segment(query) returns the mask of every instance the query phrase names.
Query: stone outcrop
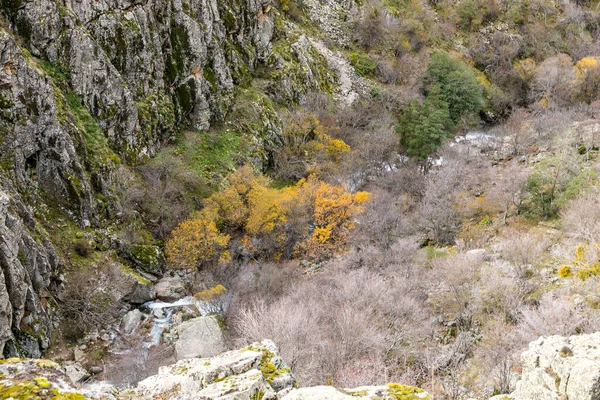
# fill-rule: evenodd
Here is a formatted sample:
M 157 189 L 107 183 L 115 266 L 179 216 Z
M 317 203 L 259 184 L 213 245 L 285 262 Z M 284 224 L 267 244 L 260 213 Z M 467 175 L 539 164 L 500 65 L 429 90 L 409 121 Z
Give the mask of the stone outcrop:
M 600 398 L 600 333 L 573 336 L 567 337 L 558 336 L 542 337 L 529 344 L 529 348 L 521 356 L 523 367 L 521 379 L 517 383 L 515 391 L 508 395 L 495 396 L 494 400 L 512 399 L 517 400 L 557 400 L 561 399 L 578 400 L 592 400 Z
M 167 302 L 172 302 L 178 300 L 184 296 L 186 291 L 185 284 L 184 280 L 178 276 L 171 277 L 165 277 L 159 280 L 156 285 L 156 297 L 160 300 Z
M 133 309 L 135 310 L 130 311 L 122 318 L 121 325 L 122 331 L 126 334 L 132 334 L 138 327 L 141 322 L 143 314 L 137 309 Z
M 35 390 L 39 398 L 58 400 L 62 398 L 77 399 L 95 399 L 99 400 L 134 399 L 247 400 L 261 399 L 268 400 L 301 400 L 305 399 L 328 400 L 350 400 L 354 399 L 373 400 L 424 400 L 431 399 L 430 395 L 422 389 L 398 384 L 390 384 L 382 386 L 368 386 L 351 389 L 337 389 L 330 386 L 321 386 L 306 388 L 298 388 L 294 376 L 287 365 L 280 357 L 276 345 L 267 339 L 242 349 L 230 351 L 208 358 L 191 358 L 179 361 L 171 366 L 161 367 L 158 374 L 139 382 L 136 388 L 118 393 L 113 386 L 102 383 L 87 385 L 80 385 L 76 391 L 66 372 L 56 364 L 47 360 L 7 360 L 0 364 L 0 394 L 14 394 L 17 399 L 23 390 Z
M 0 362 L 0 398 L 5 399 L 24 399 L 34 398 L 43 400 L 58 399 L 86 399 L 73 386 L 69 378 L 58 364 L 48 360 L 29 360 L 9 359 Z
M 243 349 L 227 352 L 212 358 L 194 358 L 182 360 L 171 366 L 161 368 L 158 374 L 140 382 L 135 391 L 135 397 L 142 399 L 151 399 L 164 396 L 174 399 L 246 399 L 259 398 L 259 393 L 263 394 L 263 399 L 275 399 L 292 389 L 295 381 L 288 367 L 279 357 L 277 348 L 273 342 L 266 340 Z

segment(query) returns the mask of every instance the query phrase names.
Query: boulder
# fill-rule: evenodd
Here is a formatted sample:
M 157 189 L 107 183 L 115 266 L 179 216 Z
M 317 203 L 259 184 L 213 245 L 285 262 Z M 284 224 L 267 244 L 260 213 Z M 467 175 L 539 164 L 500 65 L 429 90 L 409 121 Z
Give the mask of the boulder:
M 187 358 L 169 366 L 161 367 L 157 375 L 149 377 L 138 383 L 137 387 L 119 392 L 112 386 L 101 382 L 89 384 L 82 384 L 76 394 L 68 377 L 57 364 L 47 360 L 25 360 L 13 359 L 0 362 L 0 398 L 30 398 L 33 392 L 36 399 L 52 399 L 135 400 L 171 399 L 176 400 L 302 400 L 430 400 L 431 396 L 422 389 L 398 384 L 359 387 L 354 389 L 337 389 L 330 386 L 321 386 L 306 388 L 298 388 L 295 379 L 288 366 L 281 358 L 275 344 L 267 339 L 241 349 L 226 352 L 210 358 Z M 74 379 L 81 379 L 75 375 Z
M 520 400 L 556 400 L 560 399 L 579 400 L 591 400 L 600 399 L 600 332 L 591 334 L 566 337 L 556 336 L 542 337 L 535 341 L 530 343 L 527 351 L 523 352 L 521 356 L 523 367 L 521 378 L 517 383 L 515 392 L 507 395 L 496 396 L 492 399 L 499 400 L 509 399 Z
M 278 350 L 273 342 L 266 340 L 241 349 L 227 352 L 211 358 L 191 358 L 179 361 L 175 364 L 167 367 L 161 367 L 158 374 L 140 382 L 135 391 L 134 397 L 140 399 L 168 398 L 173 399 L 230 399 L 249 400 L 257 398 L 267 399 L 276 399 L 293 387 L 295 380 L 291 378 L 287 387 L 275 389 L 271 384 L 276 377 L 281 375 L 290 374 L 288 366 L 278 357 Z
M 185 285 L 183 279 L 177 276 L 173 277 L 167 277 L 160 279 L 157 283 L 155 287 L 156 291 L 156 297 L 161 300 L 167 302 L 172 302 L 177 300 L 183 297 L 186 291 Z
M 143 315 L 138 309 L 133 309 L 135 310 L 130 311 L 123 317 L 121 325 L 122 329 L 123 329 L 124 333 L 129 334 L 133 333 L 140 323 Z
M 128 259 L 139 269 L 150 274 L 158 276 L 162 276 L 165 265 L 165 260 L 162 251 L 159 246 L 149 245 L 134 244 L 128 245 L 123 249 L 123 255 Z
M 209 357 L 214 356 L 226 350 L 223 335 L 216 316 L 204 316 L 191 319 L 177 326 L 178 339 L 175 343 L 175 350 L 177 360 L 200 357 Z
M 83 361 L 85 358 L 86 353 L 85 355 L 84 349 L 82 349 L 83 346 L 79 347 L 75 347 L 73 350 L 73 357 L 76 362 Z
M 156 297 L 156 290 L 152 284 L 145 284 L 138 282 L 136 282 L 130 294 L 127 295 L 126 300 L 133 304 L 142 304 L 152 300 Z
M 64 366 L 65 373 L 73 383 L 79 383 L 85 381 L 90 376 L 87 370 L 79 363 L 75 362 Z

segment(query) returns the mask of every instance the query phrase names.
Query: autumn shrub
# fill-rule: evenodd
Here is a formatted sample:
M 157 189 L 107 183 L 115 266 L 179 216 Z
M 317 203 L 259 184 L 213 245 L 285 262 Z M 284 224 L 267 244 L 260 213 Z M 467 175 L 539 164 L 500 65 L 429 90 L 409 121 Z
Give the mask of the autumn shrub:
M 340 162 L 351 154 L 351 147 L 342 140 L 331 136 L 332 131 L 336 130 L 336 126 L 324 126 L 312 113 L 299 113 L 292 116 L 284 129 L 282 137 L 283 145 L 274 156 L 274 167 L 275 177 L 282 180 L 299 180 L 313 174 L 324 176 L 334 173 L 339 166 Z
M 166 244 L 166 251 L 168 255 L 169 262 L 175 266 L 181 267 L 210 265 L 223 257 L 229 241 L 229 236 L 221 233 L 216 224 L 206 213 L 193 214 L 192 218 L 183 222 L 171 233 L 171 237 Z
M 182 267 L 214 265 L 219 262 L 228 262 L 237 257 L 260 257 L 276 260 L 289 257 L 298 252 L 305 258 L 322 260 L 331 256 L 345 246 L 349 231 L 354 230 L 354 218 L 364 211 L 364 203 L 370 198 L 367 192 L 350 193 L 345 187 L 332 185 L 319 181 L 314 175 L 301 180 L 294 186 L 277 189 L 270 187 L 271 181 L 263 175 L 253 172 L 252 167 L 246 166 L 231 174 L 222 190 L 207 199 L 202 210 L 193 214 L 173 231 L 165 246 L 168 259 L 174 266 Z M 231 237 L 240 243 L 239 248 L 232 254 Z
M 204 290 L 197 293 L 192 297 L 198 301 L 202 302 L 202 310 L 208 313 L 225 314 L 228 304 L 229 297 L 228 296 L 228 292 L 226 288 L 220 284 L 215 286 Z
M 569 263 L 560 267 L 558 271 L 559 276 L 563 278 L 567 278 L 574 275 L 583 281 L 591 277 L 594 277 L 600 275 L 600 249 L 597 244 L 587 245 L 583 243 L 579 243 L 576 247 L 575 251 L 575 255 Z
M 573 68 L 575 73 L 575 78 L 574 83 L 577 89 L 575 96 L 580 100 L 586 102 L 588 104 L 597 99 L 600 92 L 600 65 L 595 57 L 584 57 L 576 63 Z

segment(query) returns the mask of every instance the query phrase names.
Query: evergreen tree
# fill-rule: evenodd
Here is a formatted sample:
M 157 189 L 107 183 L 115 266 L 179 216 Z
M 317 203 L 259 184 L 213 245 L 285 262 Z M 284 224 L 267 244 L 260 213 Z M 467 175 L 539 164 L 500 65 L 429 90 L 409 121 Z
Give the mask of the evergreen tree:
M 442 51 L 435 51 L 432 56 L 423 80 L 426 95 L 429 96 L 432 89 L 439 86 L 441 98 L 447 103 L 450 117 L 455 124 L 464 112 L 471 112 L 476 114 L 481 111 L 483 104 L 483 96 L 474 72 L 464 63 L 451 57 L 446 53 Z
M 442 99 L 439 85 L 433 88 L 422 106 L 417 101 L 412 101 L 405 109 L 400 119 L 397 129 L 400 136 L 400 143 L 406 154 L 411 157 L 425 159 L 439 148 L 445 139 L 454 135 L 454 125 L 449 113 L 448 103 Z

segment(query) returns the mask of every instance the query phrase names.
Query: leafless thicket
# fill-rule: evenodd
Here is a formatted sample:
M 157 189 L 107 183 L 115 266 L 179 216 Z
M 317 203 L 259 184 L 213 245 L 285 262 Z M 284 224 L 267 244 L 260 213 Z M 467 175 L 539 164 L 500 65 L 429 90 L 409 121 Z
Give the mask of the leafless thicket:
M 276 301 L 270 303 L 256 295 L 250 302 L 241 298 L 232 306 L 231 327 L 243 343 L 268 337 L 278 343 L 282 356 L 296 373 L 302 384 L 320 384 L 331 382 L 343 386 L 353 386 L 381 382 L 384 376 L 389 380 L 409 370 L 421 370 L 417 342 L 431 336 L 431 328 L 426 314 L 422 312 L 422 300 L 413 294 L 412 281 L 393 275 L 383 275 L 362 269 L 351 271 L 340 269 L 315 276 L 305 277 L 291 287 Z

